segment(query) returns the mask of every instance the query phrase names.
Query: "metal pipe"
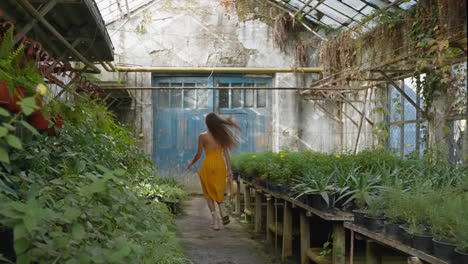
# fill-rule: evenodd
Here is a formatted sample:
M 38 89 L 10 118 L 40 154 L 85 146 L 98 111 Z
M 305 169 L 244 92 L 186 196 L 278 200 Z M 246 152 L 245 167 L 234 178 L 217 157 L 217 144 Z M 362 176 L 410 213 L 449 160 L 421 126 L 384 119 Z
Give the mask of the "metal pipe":
M 337 92 L 346 91 L 360 91 L 352 88 L 348 89 L 328 89 L 324 88 L 320 89 L 313 89 L 306 87 L 127 87 L 105 86 L 100 86 L 105 90 L 225 90 L 229 89 L 234 90 L 298 90 L 321 91 L 339 91 Z
M 112 72 L 112 71 L 106 64 L 106 63 L 101 61 L 100 64 L 107 72 Z
M 324 70 L 324 68 L 317 67 L 307 68 L 261 68 L 227 67 L 120 67 L 116 66 L 114 71 L 123 72 L 148 72 L 171 73 L 322 73 Z
M 35 18 L 41 23 L 43 24 L 45 28 L 49 31 L 71 51 L 74 55 L 86 65 L 91 68 L 92 68 L 95 73 L 101 73 L 101 72 L 93 63 L 89 61 L 72 46 L 44 17 L 43 18 L 40 14 L 28 1 L 29 0 L 17 0 L 17 2 Z

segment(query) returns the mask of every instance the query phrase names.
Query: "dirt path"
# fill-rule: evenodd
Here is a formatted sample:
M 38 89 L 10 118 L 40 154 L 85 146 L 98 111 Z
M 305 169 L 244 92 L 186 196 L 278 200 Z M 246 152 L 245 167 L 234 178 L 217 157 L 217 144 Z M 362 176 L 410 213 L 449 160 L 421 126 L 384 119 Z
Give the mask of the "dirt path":
M 193 264 L 268 264 L 273 263 L 263 251 L 262 245 L 255 241 L 249 238 L 249 234 L 244 231 L 236 219 L 231 218 L 231 223 L 223 228 L 219 231 L 215 231 L 209 228 L 210 215 L 204 198 L 200 197 L 194 197 L 189 201 L 185 210 L 185 215 L 179 218 L 177 222 L 187 254 L 191 259 Z

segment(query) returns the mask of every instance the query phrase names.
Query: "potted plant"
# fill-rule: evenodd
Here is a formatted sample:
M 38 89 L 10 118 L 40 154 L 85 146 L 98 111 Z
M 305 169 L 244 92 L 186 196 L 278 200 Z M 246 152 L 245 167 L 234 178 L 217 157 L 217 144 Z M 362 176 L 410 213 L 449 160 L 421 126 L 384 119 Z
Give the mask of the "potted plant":
M 386 199 L 388 206 L 384 207 L 384 212 L 387 218 L 384 224 L 384 229 L 386 236 L 396 240 L 403 240 L 401 236 L 401 231 L 400 227 L 404 222 L 404 217 L 405 207 L 408 201 L 405 199 L 405 195 L 404 191 L 400 188 L 396 188 L 385 188 L 381 195 L 382 195 L 382 199 Z
M 346 205 L 354 200 L 356 205 L 358 209 L 353 210 L 355 224 L 364 225 L 364 216 L 365 212 L 363 210 L 369 202 L 371 198 L 379 193 L 383 186 L 381 186 L 380 177 L 377 175 L 373 175 L 367 172 L 360 172 L 360 168 L 358 166 L 349 172 L 349 184 L 345 187 L 341 188 L 337 201 L 346 200 L 342 205 Z
M 458 264 L 463 264 L 468 263 L 468 220 L 467 222 L 468 216 L 468 210 L 466 210 L 466 204 L 468 204 L 468 194 L 464 192 L 464 196 L 458 197 L 457 201 L 460 205 L 465 207 L 458 207 L 461 208 L 465 208 L 457 211 L 456 221 L 454 227 L 454 231 L 456 243 L 456 247 L 454 251 L 454 262 Z
M 370 230 L 374 232 L 383 232 L 384 226 L 384 222 L 386 218 L 383 213 L 383 212 L 385 205 L 385 200 L 380 196 L 376 195 L 376 196 L 371 197 L 367 203 L 367 206 L 365 210 L 364 221 L 364 225 Z
M 320 171 L 308 171 L 302 178 L 295 180 L 299 183 L 292 187 L 297 194 L 295 198 L 299 198 L 303 196 L 307 195 L 307 200 L 309 204 L 314 208 L 321 210 L 327 210 L 332 208 L 334 204 L 334 195 L 336 188 L 332 180 L 332 175 L 327 175 Z
M 455 246 L 454 226 L 456 225 L 456 215 L 459 210 L 454 206 L 455 202 L 445 202 L 441 201 L 441 202 L 435 205 L 430 209 L 429 218 L 429 224 L 434 237 L 433 240 L 433 248 L 435 256 L 441 259 L 447 260 L 451 260 L 453 257 Z
M 432 241 L 433 237 L 427 224 L 428 220 L 428 211 L 432 204 L 431 196 L 424 190 L 417 188 L 416 189 L 407 194 L 409 194 L 410 201 L 409 206 L 406 212 L 407 215 L 406 220 L 409 225 L 407 231 L 411 236 L 412 240 L 412 246 L 415 248 L 430 254 L 432 254 L 433 249 L 433 245 Z

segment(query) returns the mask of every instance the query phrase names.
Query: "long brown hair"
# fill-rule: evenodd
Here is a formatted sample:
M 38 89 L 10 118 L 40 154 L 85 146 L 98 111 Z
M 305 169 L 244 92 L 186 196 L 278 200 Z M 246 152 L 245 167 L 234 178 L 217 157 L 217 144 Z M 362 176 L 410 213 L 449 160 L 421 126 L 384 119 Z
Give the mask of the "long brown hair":
M 223 118 L 213 112 L 211 112 L 206 116 L 205 120 L 208 130 L 212 135 L 218 144 L 222 146 L 223 148 L 230 149 L 237 146 L 239 143 L 239 141 L 230 128 L 234 128 L 239 131 L 241 130 L 239 126 L 232 119 L 228 118 Z

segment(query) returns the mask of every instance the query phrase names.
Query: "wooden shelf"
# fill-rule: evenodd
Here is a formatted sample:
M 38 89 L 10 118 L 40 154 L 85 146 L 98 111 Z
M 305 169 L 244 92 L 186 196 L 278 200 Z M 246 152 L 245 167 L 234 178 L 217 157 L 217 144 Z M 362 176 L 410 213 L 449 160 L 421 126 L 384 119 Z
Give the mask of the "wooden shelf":
M 243 183 L 263 192 L 272 196 L 278 198 L 288 201 L 295 205 L 295 206 L 300 207 L 313 214 L 318 216 L 323 219 L 329 221 L 352 221 L 355 219 L 351 213 L 347 213 L 340 211 L 337 213 L 332 213 L 321 211 L 317 209 L 311 207 L 291 197 L 271 191 L 259 185 L 240 179 Z
M 345 222 L 344 227 L 374 240 L 380 243 L 388 246 L 392 248 L 396 249 L 409 255 L 417 257 L 422 260 L 429 263 L 436 264 L 448 264 L 448 262 L 437 258 L 424 252 L 411 247 L 404 244 L 398 241 L 389 238 L 382 234 L 373 232 L 363 227 L 354 224 L 349 222 Z
M 282 236 L 283 234 L 283 224 L 281 222 L 277 222 L 277 224 L 273 223 L 269 225 L 268 224 L 268 229 L 272 232 L 278 234 L 276 235 Z M 300 231 L 296 229 L 293 229 L 293 236 L 298 236 L 300 233 Z
M 323 257 L 320 256 L 320 252 L 321 253 L 323 249 L 321 248 L 310 248 L 306 253 L 310 260 L 318 264 L 332 264 L 332 260 L 331 255 Z

